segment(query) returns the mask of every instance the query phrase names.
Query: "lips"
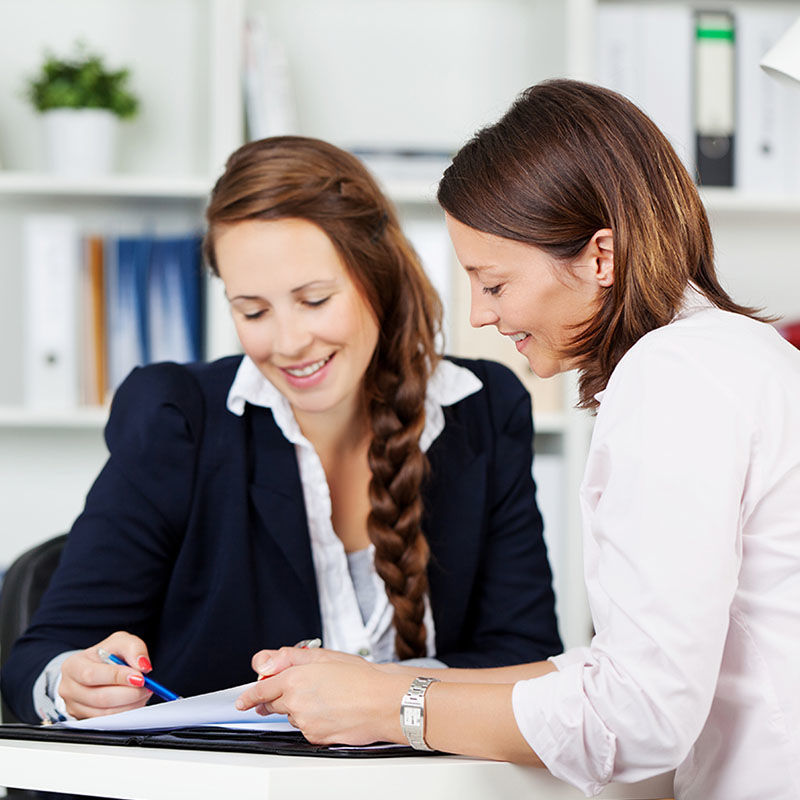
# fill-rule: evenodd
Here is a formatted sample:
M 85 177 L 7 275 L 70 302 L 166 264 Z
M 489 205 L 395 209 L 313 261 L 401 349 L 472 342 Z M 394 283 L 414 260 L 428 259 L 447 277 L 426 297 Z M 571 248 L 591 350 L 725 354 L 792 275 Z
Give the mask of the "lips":
M 287 367 L 281 368 L 290 375 L 297 378 L 305 378 L 314 374 L 324 367 L 329 362 L 333 355 L 328 356 L 300 367 L 295 367 L 291 368 Z
M 528 332 L 523 331 L 519 331 L 511 333 L 506 333 L 501 331 L 501 333 L 509 338 L 514 342 L 516 349 L 520 352 L 522 352 L 531 336 Z

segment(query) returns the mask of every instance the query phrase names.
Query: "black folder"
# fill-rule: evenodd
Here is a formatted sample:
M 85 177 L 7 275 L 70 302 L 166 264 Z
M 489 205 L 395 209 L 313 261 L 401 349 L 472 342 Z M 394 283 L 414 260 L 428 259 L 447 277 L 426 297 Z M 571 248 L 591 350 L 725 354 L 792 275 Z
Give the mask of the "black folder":
M 299 731 L 252 731 L 210 726 L 189 727 L 160 730 L 106 731 L 56 727 L 51 725 L 32 725 L 20 723 L 0 724 L 0 738 L 71 743 L 238 752 L 289 755 L 356 758 L 366 758 L 429 755 L 428 751 L 417 751 L 409 746 L 391 745 L 385 747 L 311 744 Z

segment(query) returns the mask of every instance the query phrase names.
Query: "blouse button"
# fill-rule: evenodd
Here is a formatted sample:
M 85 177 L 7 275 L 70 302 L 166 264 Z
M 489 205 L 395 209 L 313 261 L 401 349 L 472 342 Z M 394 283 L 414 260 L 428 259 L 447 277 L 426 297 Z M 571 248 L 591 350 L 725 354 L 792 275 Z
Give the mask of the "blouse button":
M 365 657 L 370 655 L 370 649 L 366 647 L 363 647 L 358 650 L 358 655 Z

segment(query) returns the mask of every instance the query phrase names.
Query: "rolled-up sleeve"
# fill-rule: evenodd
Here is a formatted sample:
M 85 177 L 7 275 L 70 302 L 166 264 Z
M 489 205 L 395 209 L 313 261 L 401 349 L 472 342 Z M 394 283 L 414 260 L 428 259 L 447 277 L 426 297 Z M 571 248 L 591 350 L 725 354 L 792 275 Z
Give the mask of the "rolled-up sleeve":
M 585 664 L 576 663 L 537 679 L 518 682 L 513 688 L 512 703 L 516 722 L 522 734 L 540 758 L 554 775 L 578 787 L 588 796 L 596 795 L 611 780 L 616 753 L 616 739 L 587 698 L 583 686 Z M 582 746 L 576 747 L 574 742 L 582 742 Z

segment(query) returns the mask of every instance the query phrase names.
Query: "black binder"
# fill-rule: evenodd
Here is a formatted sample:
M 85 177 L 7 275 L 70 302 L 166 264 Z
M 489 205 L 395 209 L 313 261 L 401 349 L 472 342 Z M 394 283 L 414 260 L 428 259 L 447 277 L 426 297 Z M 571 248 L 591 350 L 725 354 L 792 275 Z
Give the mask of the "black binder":
M 694 107 L 696 135 L 696 166 L 698 183 L 703 186 L 734 186 L 735 122 L 735 31 L 733 14 L 726 11 L 700 11 L 695 11 L 694 82 Z
M 311 744 L 299 731 L 249 731 L 207 726 L 178 728 L 162 730 L 100 731 L 18 723 L 0 724 L 0 738 L 70 743 L 220 751 L 269 754 L 353 758 L 371 758 L 428 755 L 432 753 L 415 750 L 409 746 L 395 745 L 385 747 Z

